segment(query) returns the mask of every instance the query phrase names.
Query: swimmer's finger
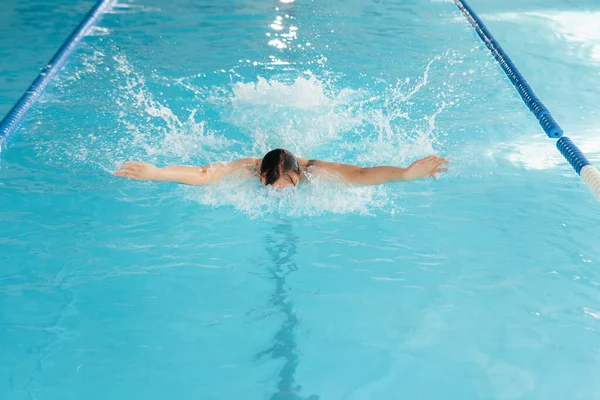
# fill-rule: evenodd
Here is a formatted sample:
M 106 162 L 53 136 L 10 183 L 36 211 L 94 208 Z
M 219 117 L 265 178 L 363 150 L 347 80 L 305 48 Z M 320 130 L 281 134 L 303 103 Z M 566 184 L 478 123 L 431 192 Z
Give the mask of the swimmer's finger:
M 120 165 L 119 168 L 120 171 L 127 171 L 129 172 L 137 170 L 137 168 L 129 165 L 123 164 L 124 165 Z
M 139 177 L 139 175 L 138 174 L 131 171 L 125 170 L 119 170 L 114 173 L 114 175 L 131 179 L 138 179 Z
M 130 171 L 126 170 L 117 170 L 119 171 L 115 171 L 114 174 L 116 176 L 126 177 L 130 178 L 133 177 L 134 174 Z
M 131 161 L 120 166 L 120 168 L 135 171 L 139 171 L 148 166 L 148 164 L 139 162 L 135 162 Z
M 435 170 L 435 172 L 444 172 L 449 170 L 448 168 L 444 167 L 440 167 L 438 166 Z
M 130 163 L 127 163 L 119 165 L 119 169 L 122 170 L 131 170 L 136 169 L 136 167 L 132 165 L 128 164 Z
M 438 173 L 435 172 L 430 175 L 435 179 L 438 179 L 439 177 Z

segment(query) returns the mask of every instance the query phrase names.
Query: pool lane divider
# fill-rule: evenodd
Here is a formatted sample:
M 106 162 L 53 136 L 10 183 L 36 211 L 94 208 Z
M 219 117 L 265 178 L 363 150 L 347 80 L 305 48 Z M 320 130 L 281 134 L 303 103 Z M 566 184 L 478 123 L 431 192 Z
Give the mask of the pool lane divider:
M 480 38 L 488 48 L 499 64 L 521 97 L 523 101 L 538 120 L 542 128 L 548 137 L 557 139 L 557 147 L 560 152 L 571 165 L 597 199 L 600 200 L 600 172 L 590 162 L 579 148 L 567 137 L 563 135 L 563 130 L 555 120 L 549 110 L 537 96 L 532 88 L 510 58 L 466 1 L 462 0 L 453 0 L 473 27 Z
M 3 143 L 9 135 L 15 131 L 20 125 L 28 111 L 44 91 L 47 86 L 66 62 L 77 46 L 81 41 L 91 30 L 102 16 L 106 12 L 111 9 L 116 0 L 98 0 L 95 4 L 55 54 L 48 64 L 43 68 L 37 77 L 0 123 L 0 152 Z

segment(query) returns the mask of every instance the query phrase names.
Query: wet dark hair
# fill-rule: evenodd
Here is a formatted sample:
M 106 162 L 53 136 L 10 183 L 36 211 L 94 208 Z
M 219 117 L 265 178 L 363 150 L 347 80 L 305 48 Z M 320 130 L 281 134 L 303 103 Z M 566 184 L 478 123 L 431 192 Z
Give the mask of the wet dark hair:
M 265 185 L 271 185 L 279 179 L 285 172 L 293 172 L 299 174 L 301 173 L 299 164 L 297 159 L 290 151 L 283 149 L 276 149 L 269 152 L 263 157 L 260 170 L 260 175 L 265 179 Z

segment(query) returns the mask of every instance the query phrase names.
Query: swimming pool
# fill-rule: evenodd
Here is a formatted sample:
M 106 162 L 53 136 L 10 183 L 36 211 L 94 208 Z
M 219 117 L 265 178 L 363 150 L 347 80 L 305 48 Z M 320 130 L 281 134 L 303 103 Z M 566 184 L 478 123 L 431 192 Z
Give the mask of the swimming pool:
M 0 399 L 439 399 L 591 399 L 600 393 L 600 300 L 599 296 L 600 214 L 598 205 L 549 140 L 452 2 L 422 0 L 398 2 L 373 1 L 291 2 L 245 0 L 212 2 L 146 0 L 119 4 L 87 39 L 0 155 Z M 512 1 L 494 4 L 473 0 L 472 4 L 564 128 L 596 164 L 600 161 L 597 78 L 600 70 L 600 33 L 596 25 L 600 10 L 594 2 Z M 118 180 L 109 174 L 121 160 L 134 159 L 160 163 L 201 163 L 260 155 L 273 146 L 284 146 L 302 156 L 370 164 L 404 164 L 433 151 L 452 158 L 452 171 L 441 180 L 356 189 L 309 185 L 292 195 L 274 195 L 252 183 L 225 182 L 205 189 Z M 54 11 L 39 0 L 9 1 L 0 21 L 0 112 L 4 115 L 92 3 L 58 0 Z

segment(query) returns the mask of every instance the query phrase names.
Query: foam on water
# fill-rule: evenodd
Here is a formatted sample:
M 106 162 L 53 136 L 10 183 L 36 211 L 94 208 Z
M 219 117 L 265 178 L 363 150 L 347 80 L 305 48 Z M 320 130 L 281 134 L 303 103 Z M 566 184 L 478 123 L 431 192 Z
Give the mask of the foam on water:
M 339 184 L 334 184 L 313 176 L 307 183 L 303 183 L 297 188 L 289 188 L 278 190 L 271 187 L 262 187 L 256 179 L 248 180 L 228 179 L 213 185 L 202 187 L 188 187 L 184 188 L 186 198 L 213 207 L 220 207 L 225 206 L 232 207 L 252 218 L 263 218 L 276 214 L 290 217 L 309 216 L 317 216 L 325 214 L 343 214 L 354 213 L 364 215 L 372 214 L 376 210 L 382 210 L 388 213 L 392 214 L 400 209 L 393 200 L 396 195 L 384 187 L 350 187 Z

